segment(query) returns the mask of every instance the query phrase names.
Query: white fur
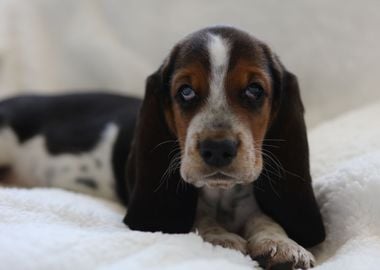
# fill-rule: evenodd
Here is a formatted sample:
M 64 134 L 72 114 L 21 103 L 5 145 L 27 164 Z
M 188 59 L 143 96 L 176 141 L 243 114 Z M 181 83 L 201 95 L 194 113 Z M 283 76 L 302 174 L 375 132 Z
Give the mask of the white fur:
M 284 263 L 289 262 L 293 262 L 295 267 L 305 269 L 312 267 L 315 263 L 314 256 L 308 251 L 289 238 L 283 228 L 273 220 L 264 214 L 257 208 L 255 215 L 251 217 L 246 225 L 245 232 L 245 239 L 247 239 L 247 252 L 254 258 L 262 256 L 268 256 L 272 264 Z
M 9 128 L 0 128 L 0 167 L 3 166 L 7 166 L 11 165 L 12 161 L 13 159 L 14 161 L 14 154 L 16 150 L 18 147 L 18 141 L 16 136 L 13 131 Z
M 219 36 L 213 35 L 209 35 L 208 49 L 210 61 L 210 68 L 211 70 L 209 83 L 210 87 L 210 94 L 208 98 L 208 105 L 209 111 L 218 112 L 220 113 L 220 110 L 227 111 L 227 102 L 225 88 L 224 86 L 225 78 L 228 68 L 230 58 L 229 53 L 230 49 L 227 41 Z
M 119 130 L 115 124 L 109 124 L 103 132 L 101 139 L 92 151 L 79 154 L 67 154 L 51 155 L 46 148 L 46 138 L 40 135 L 34 137 L 21 144 L 19 143 L 15 134 L 10 128 L 5 128 L 0 131 L 0 166 L 6 165 L 11 167 L 14 183 L 20 185 L 32 187 L 35 186 L 42 186 L 57 187 L 89 194 L 115 200 L 117 198 L 114 187 L 115 183 L 111 162 L 112 149 Z M 77 182 L 76 180 L 81 178 L 90 179 L 96 182 L 97 188 L 92 188 Z M 101 163 L 100 167 L 97 163 Z

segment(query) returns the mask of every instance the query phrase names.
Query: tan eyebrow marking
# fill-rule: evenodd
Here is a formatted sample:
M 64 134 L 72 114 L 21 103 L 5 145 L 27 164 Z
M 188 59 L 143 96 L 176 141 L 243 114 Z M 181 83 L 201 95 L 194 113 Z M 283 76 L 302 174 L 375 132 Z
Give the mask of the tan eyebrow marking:
M 175 96 L 177 91 L 180 86 L 184 84 L 188 84 L 196 90 L 198 94 L 202 94 L 204 97 L 207 92 L 208 86 L 208 72 L 204 66 L 200 63 L 194 63 L 176 71 L 175 72 L 171 84 L 171 92 L 172 96 Z

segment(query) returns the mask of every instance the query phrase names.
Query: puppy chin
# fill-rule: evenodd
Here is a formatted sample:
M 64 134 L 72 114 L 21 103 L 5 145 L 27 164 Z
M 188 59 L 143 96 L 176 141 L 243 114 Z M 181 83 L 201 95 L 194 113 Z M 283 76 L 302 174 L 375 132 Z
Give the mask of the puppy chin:
M 254 182 L 258 178 L 262 171 L 262 167 L 260 166 L 253 171 L 247 174 L 242 177 L 231 175 L 225 175 L 217 173 L 214 175 L 205 175 L 201 173 L 195 173 L 194 170 L 187 170 L 181 166 L 180 173 L 182 178 L 185 182 L 190 184 L 198 188 L 202 188 L 205 187 L 215 189 L 230 189 L 237 185 L 247 185 Z
M 234 187 L 239 182 L 224 180 L 199 180 L 195 181 L 191 181 L 190 184 L 191 184 L 198 188 L 202 188 L 205 187 L 215 189 L 230 189 Z M 189 181 L 184 181 L 187 182 Z
M 207 180 L 205 183 L 208 188 L 219 189 L 230 189 L 234 187 L 234 186 L 239 183 L 235 181 L 221 180 Z
M 215 189 L 223 189 L 225 190 L 230 189 L 237 185 L 247 185 L 255 181 L 256 179 L 251 180 L 247 181 L 238 181 L 234 179 L 227 180 L 225 179 L 211 179 L 191 180 L 187 180 L 183 178 L 185 182 L 186 182 L 193 185 L 198 188 L 202 188 L 205 187 Z

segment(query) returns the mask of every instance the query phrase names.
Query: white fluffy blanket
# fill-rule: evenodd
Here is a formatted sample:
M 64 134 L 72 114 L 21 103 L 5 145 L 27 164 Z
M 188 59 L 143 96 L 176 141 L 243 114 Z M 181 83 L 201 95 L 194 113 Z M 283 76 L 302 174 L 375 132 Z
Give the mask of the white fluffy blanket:
M 146 233 L 130 231 L 121 223 L 125 210 L 119 205 L 83 195 L 52 189 L 36 189 L 30 190 L 10 188 L 1 188 L 0 196 L 0 268 L 7 269 L 126 269 L 208 269 L 252 269 L 257 267 L 255 262 L 237 252 L 205 243 L 196 234 L 182 235 L 166 235 L 159 233 Z M 348 114 L 325 124 L 311 131 L 310 136 L 312 171 L 317 196 L 327 229 L 327 240 L 313 251 L 317 257 L 318 263 L 317 269 L 379 269 L 380 265 L 380 128 L 379 123 L 380 103 Z

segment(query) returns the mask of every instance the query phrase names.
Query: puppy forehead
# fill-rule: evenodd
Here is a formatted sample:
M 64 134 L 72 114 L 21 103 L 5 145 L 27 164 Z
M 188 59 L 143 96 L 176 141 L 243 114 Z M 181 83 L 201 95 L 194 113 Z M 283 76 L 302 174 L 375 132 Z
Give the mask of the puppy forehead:
M 186 37 L 178 44 L 179 50 L 175 67 L 176 70 L 190 66 L 194 66 L 194 63 L 201 64 L 206 71 L 210 71 L 212 63 L 216 65 L 225 64 L 225 56 L 229 57 L 229 61 L 227 63 L 229 70 L 234 68 L 238 62 L 242 59 L 257 67 L 264 67 L 267 62 L 263 48 L 263 43 L 247 33 L 231 27 L 215 27 L 211 28 L 207 28 L 194 33 Z

